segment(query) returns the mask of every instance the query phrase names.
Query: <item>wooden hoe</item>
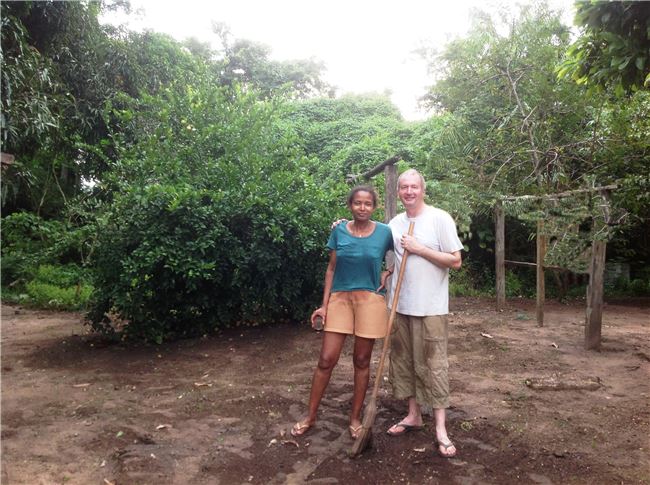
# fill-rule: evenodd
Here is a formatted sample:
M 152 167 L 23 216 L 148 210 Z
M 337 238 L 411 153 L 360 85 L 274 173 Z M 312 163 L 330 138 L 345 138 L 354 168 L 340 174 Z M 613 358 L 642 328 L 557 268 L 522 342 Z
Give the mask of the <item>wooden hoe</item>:
M 400 291 L 407 260 L 409 253 L 405 250 L 403 256 L 393 298 L 392 306 L 388 322 L 388 327 L 386 336 L 384 339 L 383 347 L 375 378 L 373 390 L 371 397 L 364 411 L 364 415 L 361 432 L 354 442 L 349 455 L 354 458 L 364 451 L 370 441 L 372 433 L 372 429 L 377 413 L 377 404 L 376 402 L 379 388 L 382 378 L 384 365 L 390 339 L 392 326 L 397 312 Z M 408 235 L 412 235 L 415 222 L 411 222 L 408 231 Z

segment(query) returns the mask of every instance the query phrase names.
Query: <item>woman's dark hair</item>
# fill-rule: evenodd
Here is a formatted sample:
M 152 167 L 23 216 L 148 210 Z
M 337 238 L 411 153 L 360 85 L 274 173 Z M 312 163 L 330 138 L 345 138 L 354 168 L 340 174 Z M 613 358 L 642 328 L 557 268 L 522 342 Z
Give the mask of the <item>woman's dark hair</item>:
M 360 185 L 352 188 L 347 198 L 347 205 L 351 206 L 353 200 L 355 195 L 359 192 L 364 191 L 370 193 L 372 197 L 373 201 L 373 208 L 378 208 L 379 198 L 377 193 L 373 187 L 369 185 Z

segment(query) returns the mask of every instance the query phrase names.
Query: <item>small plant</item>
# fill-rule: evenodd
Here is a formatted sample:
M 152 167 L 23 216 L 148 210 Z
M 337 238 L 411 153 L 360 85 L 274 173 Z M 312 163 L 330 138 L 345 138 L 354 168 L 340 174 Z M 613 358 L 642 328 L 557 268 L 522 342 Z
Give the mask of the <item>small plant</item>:
M 470 431 L 473 429 L 473 425 L 471 421 L 463 421 L 460 426 L 463 431 Z

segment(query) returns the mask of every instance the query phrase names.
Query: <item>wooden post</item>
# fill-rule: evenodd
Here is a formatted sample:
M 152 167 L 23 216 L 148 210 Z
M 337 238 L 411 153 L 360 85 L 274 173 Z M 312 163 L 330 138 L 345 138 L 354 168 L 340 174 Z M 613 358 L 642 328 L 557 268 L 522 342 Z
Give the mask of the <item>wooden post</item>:
M 497 311 L 502 310 L 505 306 L 505 227 L 503 206 L 501 201 L 498 201 L 495 207 L 495 262 Z
M 537 284 L 537 290 L 536 313 L 538 326 L 543 327 L 544 322 L 545 283 L 544 278 L 544 259 L 546 251 L 546 237 L 543 233 L 544 222 L 542 220 L 538 220 L 537 227 L 537 264 L 536 268 Z
M 385 222 L 388 223 L 391 219 L 397 215 L 397 170 L 396 165 L 392 164 L 387 166 L 384 168 L 385 180 Z
M 599 350 L 601 342 L 602 314 L 603 300 L 604 274 L 606 247 L 606 242 L 602 241 L 593 241 L 591 258 L 589 272 L 589 284 L 587 290 L 587 303 L 585 333 L 585 348 L 588 350 Z
M 384 167 L 385 181 L 385 199 L 384 203 L 385 209 L 385 222 L 388 223 L 391 219 L 397 215 L 397 169 L 395 165 L 391 164 Z M 386 259 L 387 266 L 390 267 L 394 264 L 394 255 L 392 251 L 387 254 Z

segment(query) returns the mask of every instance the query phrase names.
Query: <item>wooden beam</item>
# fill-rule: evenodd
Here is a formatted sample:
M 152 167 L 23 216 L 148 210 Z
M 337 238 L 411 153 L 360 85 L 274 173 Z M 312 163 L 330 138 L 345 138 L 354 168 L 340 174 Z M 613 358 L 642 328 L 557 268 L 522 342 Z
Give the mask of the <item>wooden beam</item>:
M 619 186 L 615 184 L 604 186 L 585 189 L 579 189 L 573 190 L 552 194 L 533 195 L 511 196 L 500 197 L 502 201 L 530 200 L 549 199 L 554 199 L 568 197 L 582 193 L 600 192 L 618 189 Z
M 525 262 L 516 261 L 508 260 L 504 260 L 505 264 L 522 266 L 531 267 L 537 267 L 537 263 Z M 567 270 L 569 269 L 559 266 L 543 264 L 543 269 L 560 270 Z M 568 270 L 576 274 L 587 274 L 587 271 L 579 272 L 581 271 Z
M 536 313 L 538 326 L 542 327 L 544 323 L 544 312 L 545 292 L 544 269 L 543 263 L 546 252 L 546 237 L 543 233 L 544 224 L 543 220 L 538 220 L 537 227 L 537 265 L 536 269 L 537 285 L 537 290 Z
M 387 166 L 393 165 L 398 162 L 402 158 L 398 155 L 395 155 L 369 170 L 368 171 L 358 175 L 349 174 L 346 178 L 346 182 L 353 183 L 360 179 L 368 180 L 374 176 L 378 174 Z
M 502 310 L 505 306 L 505 233 L 505 218 L 502 204 L 499 200 L 495 207 L 494 213 L 495 217 L 495 262 L 497 311 Z
M 15 156 L 12 154 L 7 153 L 3 152 L 0 152 L 0 160 L 2 168 L 5 168 L 11 165 L 15 160 Z
M 589 271 L 590 278 L 587 290 L 587 303 L 585 333 L 585 348 L 588 350 L 599 350 L 601 342 L 602 313 L 604 290 L 604 275 L 606 248 L 606 242 L 602 241 L 593 241 L 591 259 Z

